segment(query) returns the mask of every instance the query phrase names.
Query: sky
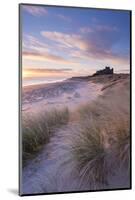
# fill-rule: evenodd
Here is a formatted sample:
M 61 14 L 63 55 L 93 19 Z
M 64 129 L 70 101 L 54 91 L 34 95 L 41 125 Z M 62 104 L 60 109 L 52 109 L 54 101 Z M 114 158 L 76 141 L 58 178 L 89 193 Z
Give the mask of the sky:
M 26 79 L 36 77 L 41 77 L 60 79 L 76 76 L 80 76 L 91 75 L 97 70 L 101 69 L 107 66 L 113 67 L 116 73 L 129 73 L 130 67 L 130 15 L 129 11 L 118 11 L 95 9 L 72 8 L 41 6 L 21 5 L 21 10 L 22 43 L 22 56 L 23 78 Z

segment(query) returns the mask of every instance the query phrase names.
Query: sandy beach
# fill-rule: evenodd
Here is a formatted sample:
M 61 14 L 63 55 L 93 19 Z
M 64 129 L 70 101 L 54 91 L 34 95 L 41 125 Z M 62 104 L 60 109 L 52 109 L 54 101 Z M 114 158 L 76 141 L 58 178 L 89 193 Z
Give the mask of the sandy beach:
M 92 81 L 78 80 L 68 80 L 66 81 L 40 85 L 28 86 L 23 88 L 22 103 L 22 109 L 23 113 L 36 112 L 36 113 L 41 111 L 39 110 L 47 110 L 57 108 L 67 107 L 71 109 L 75 109 L 79 106 L 91 101 L 95 100 L 98 96 L 102 94 L 101 88 L 103 87 L 103 84 L 99 83 L 93 83 Z

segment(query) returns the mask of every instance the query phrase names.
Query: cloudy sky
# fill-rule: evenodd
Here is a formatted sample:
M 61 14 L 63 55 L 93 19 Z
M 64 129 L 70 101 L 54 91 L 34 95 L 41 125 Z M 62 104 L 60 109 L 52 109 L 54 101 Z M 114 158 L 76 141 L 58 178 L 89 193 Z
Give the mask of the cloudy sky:
M 31 6 L 21 5 L 22 33 L 23 73 L 23 77 L 54 77 L 59 79 L 74 76 L 86 75 L 91 74 L 107 65 L 114 67 L 115 72 L 120 72 L 125 73 L 129 72 L 130 58 L 130 13 L 127 11 L 115 11 L 107 10 L 70 8 L 39 6 Z

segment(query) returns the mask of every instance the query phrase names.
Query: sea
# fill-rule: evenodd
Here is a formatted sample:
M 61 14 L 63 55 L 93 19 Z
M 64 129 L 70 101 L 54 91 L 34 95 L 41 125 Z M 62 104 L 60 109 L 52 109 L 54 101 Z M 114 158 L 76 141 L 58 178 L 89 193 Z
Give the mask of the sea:
M 33 77 L 35 78 L 25 78 L 22 80 L 22 84 L 23 86 L 34 85 L 42 84 L 49 83 L 60 82 L 66 80 L 62 78 L 51 78 L 39 77 L 41 78 L 37 77 Z

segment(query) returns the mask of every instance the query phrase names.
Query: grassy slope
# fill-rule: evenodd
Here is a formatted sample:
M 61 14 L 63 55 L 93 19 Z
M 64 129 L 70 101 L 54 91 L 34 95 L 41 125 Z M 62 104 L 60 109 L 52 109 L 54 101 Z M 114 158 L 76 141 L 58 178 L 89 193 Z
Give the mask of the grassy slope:
M 92 104 L 85 106 L 79 110 L 80 116 L 80 129 L 76 137 L 73 142 L 74 144 L 73 152 L 77 165 L 76 165 L 79 170 L 79 174 L 81 175 L 81 180 L 91 183 L 91 179 L 93 184 L 92 189 L 100 188 L 100 185 L 107 185 L 111 176 L 115 174 L 119 169 L 123 170 L 124 175 L 129 173 L 130 163 L 130 109 L 129 102 L 130 104 L 129 93 L 129 81 L 126 79 L 115 82 L 115 84 L 109 83 L 104 88 L 105 92 L 103 96 L 98 99 L 97 101 Z M 115 180 L 117 181 L 118 176 Z M 114 169 L 111 167 L 114 166 Z
M 88 104 L 78 109 L 74 115 L 74 122 L 71 121 L 69 125 L 65 129 L 60 131 L 59 137 L 59 141 L 56 140 L 56 145 L 52 144 L 52 146 L 55 146 L 52 153 L 53 157 L 57 157 L 58 162 L 61 162 L 59 169 L 66 171 L 62 173 L 68 174 L 65 180 L 70 177 L 78 180 L 74 185 L 70 187 L 71 189 L 82 190 L 89 190 L 113 188 L 129 187 L 130 177 L 129 178 L 130 162 L 130 93 L 129 78 L 125 77 L 118 81 L 116 80 L 115 84 L 111 85 L 110 81 L 106 81 L 106 84 L 104 90 L 104 94 L 98 98 L 95 102 Z M 63 190 L 65 189 L 64 182 L 62 182 Z M 65 172 L 70 169 L 70 173 Z M 59 152 L 64 152 L 60 154 L 60 159 L 59 156 Z

